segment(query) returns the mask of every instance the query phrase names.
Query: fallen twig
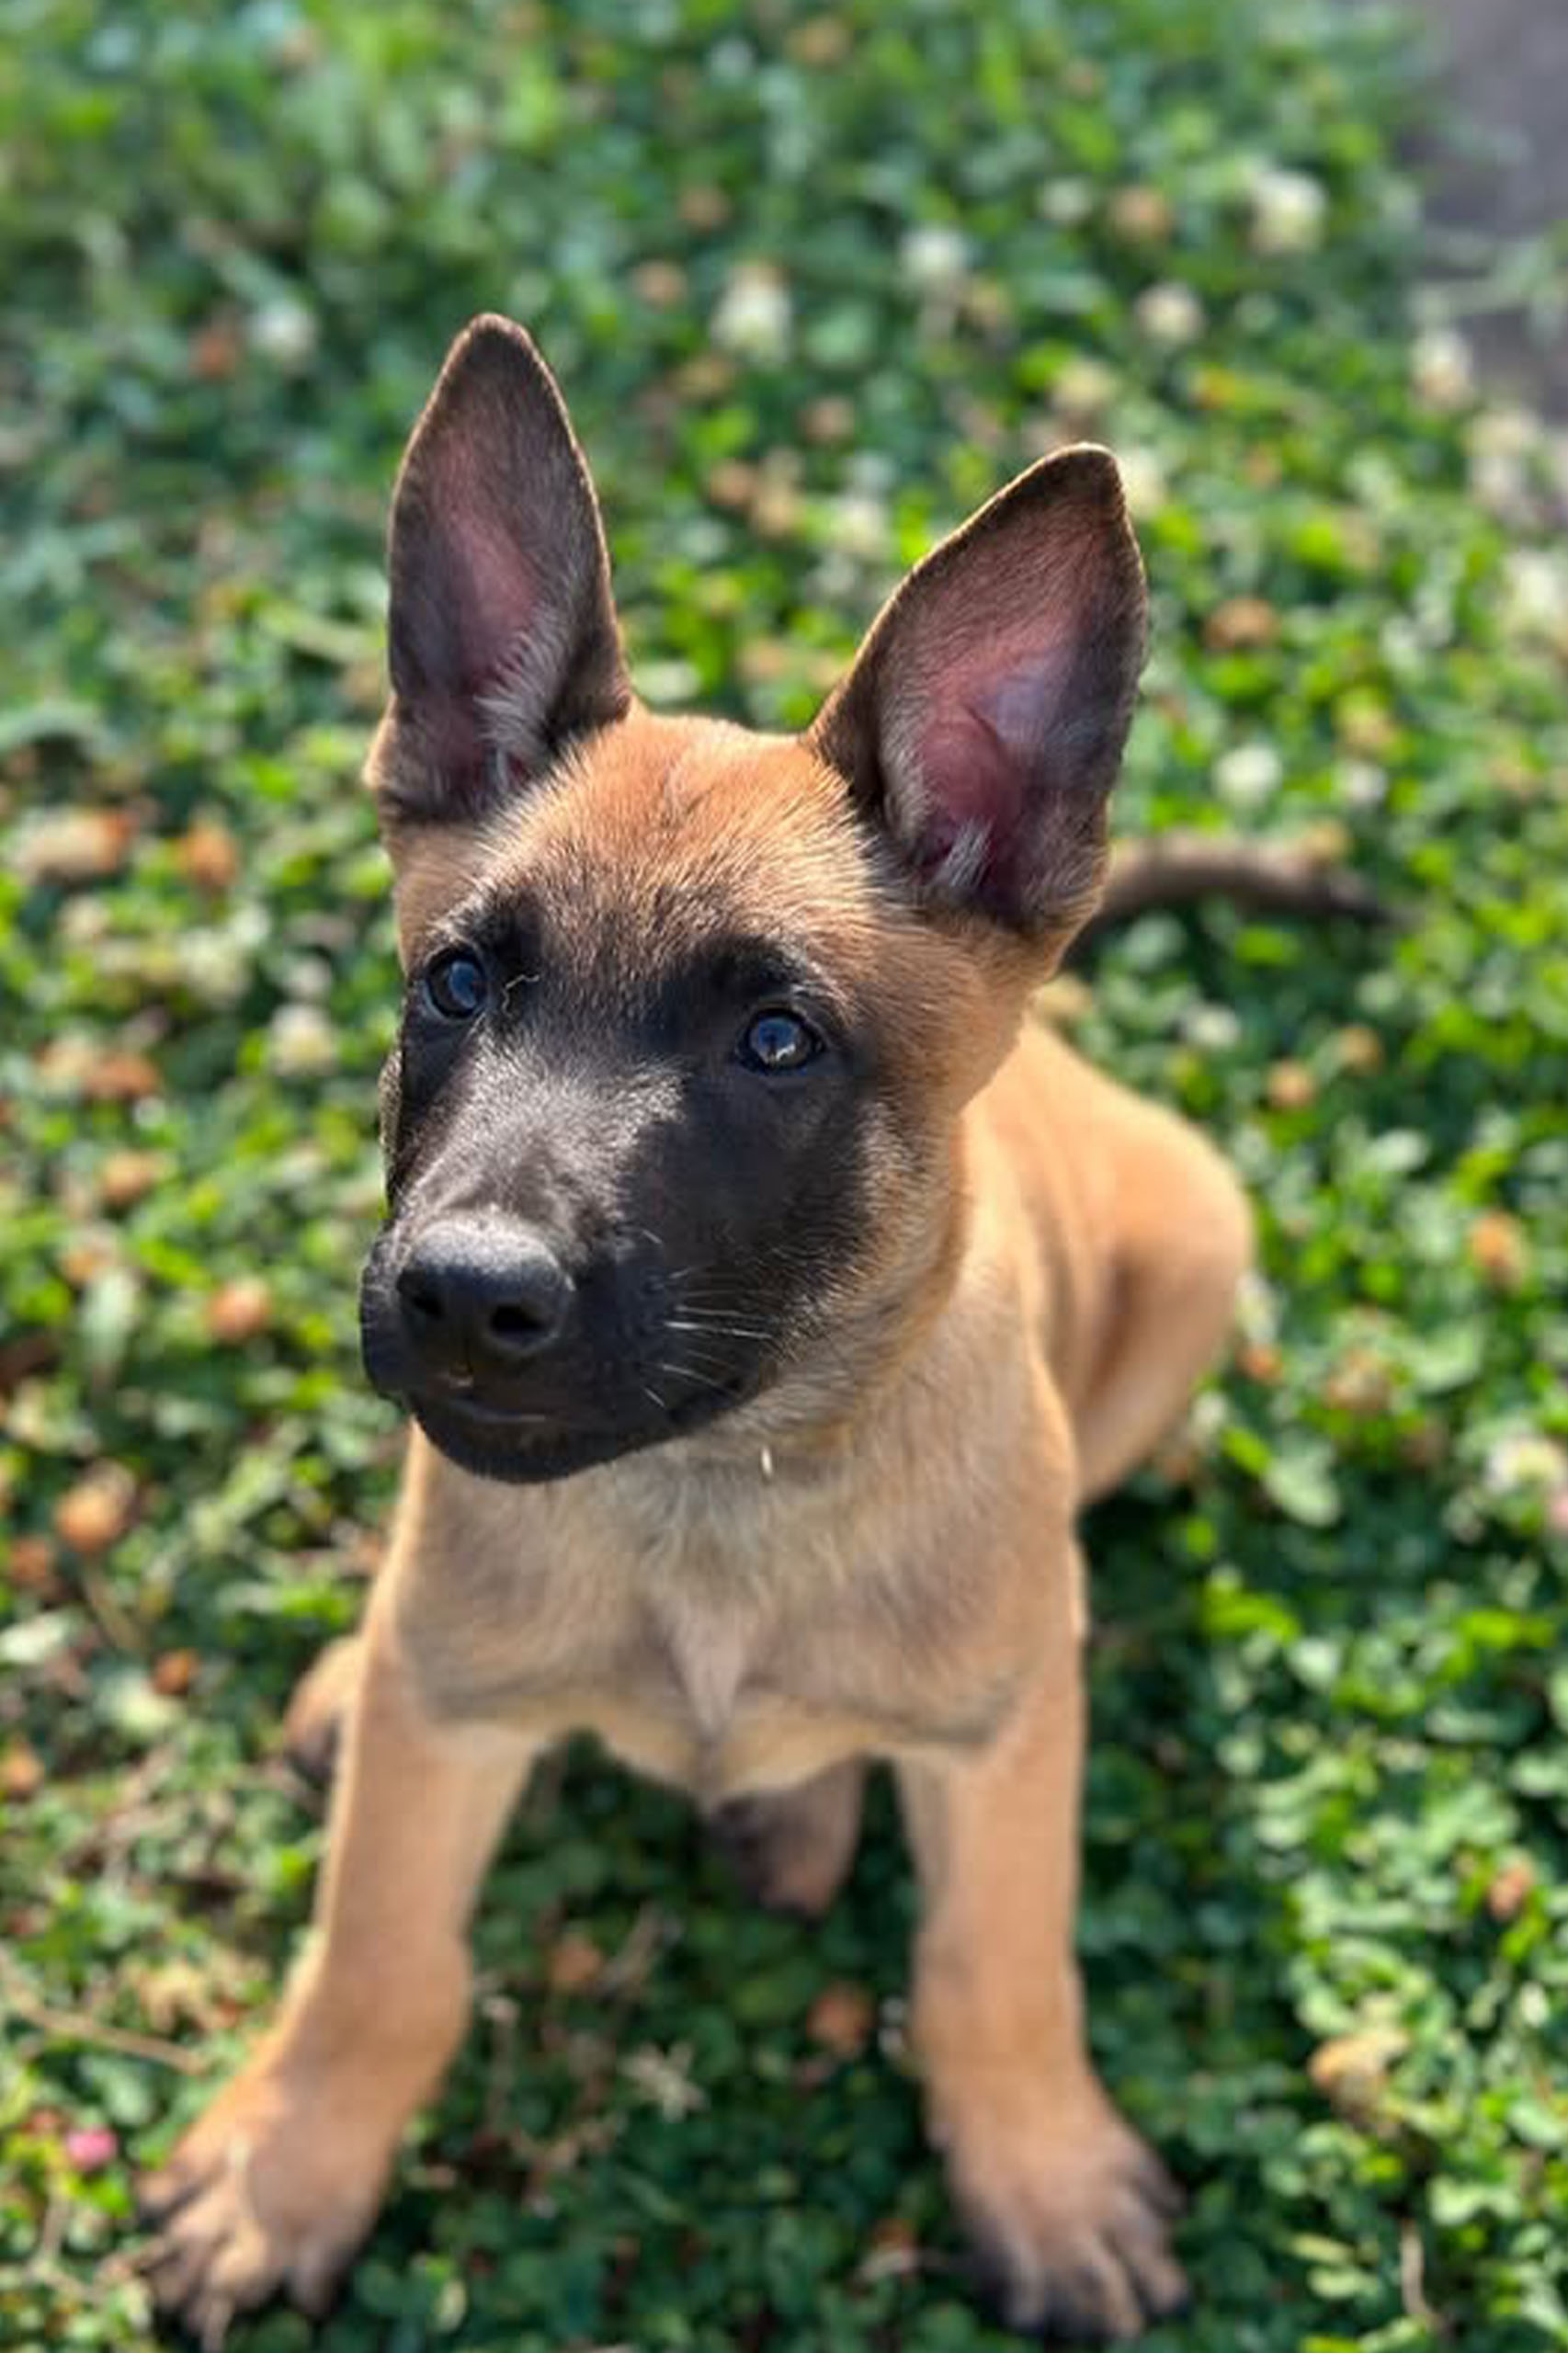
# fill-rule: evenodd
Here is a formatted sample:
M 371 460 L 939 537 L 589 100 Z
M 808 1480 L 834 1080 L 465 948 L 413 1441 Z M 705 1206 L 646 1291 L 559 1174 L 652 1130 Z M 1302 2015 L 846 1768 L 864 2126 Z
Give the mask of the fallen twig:
M 40 2002 L 18 1982 L 12 1968 L 4 1965 L 3 1989 L 5 2001 L 15 2019 L 49 2038 L 110 2051 L 194 2075 L 208 2071 L 207 2057 L 160 2037 L 122 2029 Z

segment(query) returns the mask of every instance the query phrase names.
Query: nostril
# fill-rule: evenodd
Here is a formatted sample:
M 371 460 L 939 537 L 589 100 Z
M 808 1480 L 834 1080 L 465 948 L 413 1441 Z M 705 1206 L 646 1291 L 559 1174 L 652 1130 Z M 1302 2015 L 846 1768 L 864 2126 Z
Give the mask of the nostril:
M 498 1305 L 491 1313 L 489 1319 L 490 1328 L 497 1336 L 506 1339 L 529 1340 L 535 1337 L 553 1321 L 553 1312 L 547 1306 L 536 1308 L 524 1304 L 508 1302 Z
M 554 1339 L 564 1320 L 570 1286 L 553 1266 L 542 1266 L 519 1275 L 515 1268 L 506 1292 L 489 1305 L 483 1320 L 485 1336 L 493 1350 L 507 1358 L 519 1358 L 538 1351 Z
M 406 1311 L 415 1321 L 429 1325 L 443 1321 L 444 1308 L 439 1290 L 427 1279 L 406 1271 L 399 1279 L 397 1288 Z

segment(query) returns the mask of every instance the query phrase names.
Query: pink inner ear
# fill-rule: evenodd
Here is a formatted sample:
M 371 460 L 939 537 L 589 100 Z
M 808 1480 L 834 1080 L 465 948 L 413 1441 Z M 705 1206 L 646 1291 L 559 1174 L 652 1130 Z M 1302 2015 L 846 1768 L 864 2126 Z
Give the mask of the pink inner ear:
M 923 818 L 945 822 L 950 837 L 966 828 L 983 827 L 999 850 L 1017 833 L 1029 796 L 1049 781 L 1051 731 L 1060 712 L 1074 650 L 1064 632 L 1042 631 L 987 647 L 982 659 L 951 667 L 932 681 L 934 707 L 915 743 Z
M 454 566 L 461 608 L 458 618 L 461 691 L 472 695 L 492 688 L 528 633 L 539 598 L 530 570 L 515 543 L 501 529 L 478 514 L 461 517 L 454 530 L 456 563 Z
M 1026 772 L 993 723 L 977 710 L 960 705 L 943 711 L 919 737 L 918 756 L 923 803 L 919 813 L 921 834 L 941 857 L 966 830 L 980 829 L 994 843 L 1013 834 L 1022 813 Z

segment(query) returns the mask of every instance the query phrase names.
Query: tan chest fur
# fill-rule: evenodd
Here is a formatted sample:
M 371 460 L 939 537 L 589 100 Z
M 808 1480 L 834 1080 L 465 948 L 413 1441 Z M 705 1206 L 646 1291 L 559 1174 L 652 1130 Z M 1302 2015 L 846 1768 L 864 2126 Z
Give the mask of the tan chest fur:
M 1020 1664 L 1032 1652 L 1015 1608 L 1002 1609 L 1016 1639 L 1000 1641 L 994 1576 L 965 1574 L 966 1532 L 944 1511 L 918 1528 L 921 1479 L 911 1479 L 910 1511 L 871 1515 L 857 1505 L 854 1465 L 763 1463 L 760 1448 L 751 1459 L 688 1470 L 669 1462 L 584 1476 L 560 1490 L 487 1491 L 465 1500 L 462 1549 L 430 1550 L 428 1527 L 460 1499 L 450 1491 L 462 1475 L 426 1455 L 409 1483 L 426 1503 L 424 1543 L 398 1555 L 394 1570 L 402 1644 L 437 1712 L 506 1722 L 547 1743 L 574 1731 L 591 1731 L 625 1762 L 714 1802 L 745 1790 L 788 1786 L 853 1753 L 897 1754 L 987 1740 L 1013 1698 Z

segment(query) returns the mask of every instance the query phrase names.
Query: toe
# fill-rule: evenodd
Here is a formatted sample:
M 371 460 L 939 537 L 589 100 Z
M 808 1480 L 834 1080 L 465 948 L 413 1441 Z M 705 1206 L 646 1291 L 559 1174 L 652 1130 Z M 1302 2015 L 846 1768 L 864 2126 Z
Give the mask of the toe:
M 144 2223 L 155 2225 L 165 2222 L 197 2191 L 200 2178 L 199 2169 L 178 2152 L 165 2166 L 141 2177 L 135 2190 L 138 2215 Z
M 1043 2325 L 1048 2339 L 1084 2344 L 1124 2343 L 1137 2336 L 1144 2326 L 1144 2313 L 1130 2277 L 1108 2247 L 1092 2246 L 1071 2266 L 1051 2278 L 1047 2286 Z
M 1161 2222 L 1148 2207 L 1128 2199 L 1108 2220 L 1105 2234 L 1113 2256 L 1133 2285 L 1144 2313 L 1150 2319 L 1167 2317 L 1184 2308 L 1190 2295 L 1186 2277 L 1169 2249 Z
M 1145 2144 L 1139 2143 L 1131 2173 L 1132 2185 L 1157 2214 L 1168 2222 L 1177 2219 L 1185 2211 L 1187 2202 L 1186 2193 L 1157 2155 Z
M 291 2299 L 312 2320 L 323 2320 L 337 2298 L 349 2260 L 338 2240 L 317 2239 L 301 2249 L 290 2269 L 289 2289 Z
M 211 2290 L 204 2290 L 191 2303 L 186 2314 L 187 2323 L 203 2353 L 222 2353 L 235 2309 L 226 2297 Z

